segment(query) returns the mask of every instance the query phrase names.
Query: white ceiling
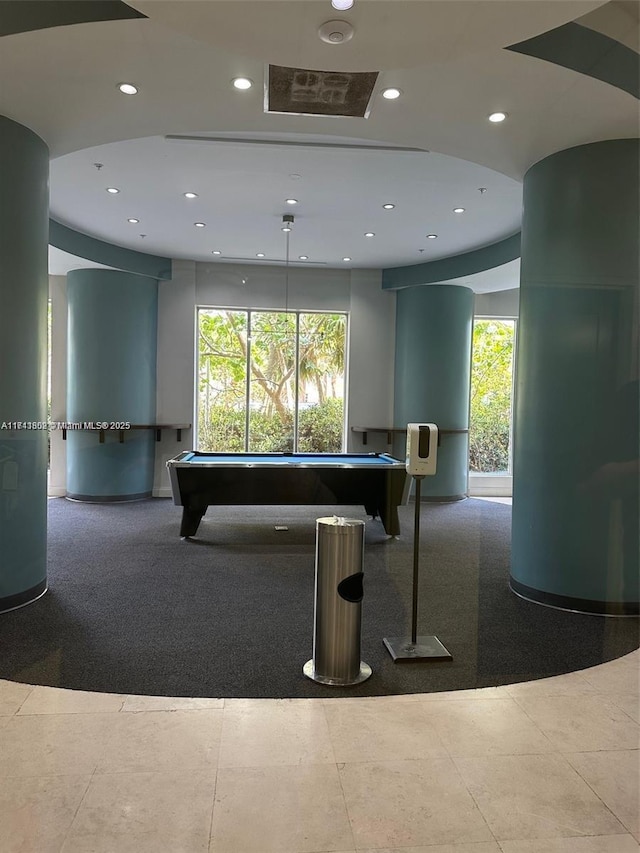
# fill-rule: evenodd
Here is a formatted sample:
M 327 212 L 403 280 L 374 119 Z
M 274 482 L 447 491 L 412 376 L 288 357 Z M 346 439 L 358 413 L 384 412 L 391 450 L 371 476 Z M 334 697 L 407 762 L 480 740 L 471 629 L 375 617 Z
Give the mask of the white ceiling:
M 457 253 L 461 245 L 472 250 L 519 231 L 521 214 L 521 183 L 494 171 L 440 154 L 341 147 L 317 148 L 252 143 L 175 141 L 153 137 L 92 148 L 56 159 L 51 166 L 51 209 L 54 219 L 81 231 L 85 222 L 99 223 L 101 239 L 171 257 L 211 261 L 213 250 L 220 250 L 226 259 L 254 262 L 259 251 L 272 260 L 285 260 L 285 238 L 280 229 L 284 211 L 296 218 L 290 238 L 290 260 L 306 254 L 312 262 L 336 267 L 348 255 L 356 267 L 398 266 Z M 197 191 L 198 199 L 185 200 L 184 191 Z M 122 189 L 116 196 L 105 192 L 107 185 Z M 454 215 L 452 207 L 465 207 L 465 214 Z M 397 206 L 388 212 L 381 206 L 387 201 Z M 298 205 L 285 205 L 286 198 L 298 199 Z M 127 223 L 129 217 L 140 219 L 138 224 Z M 195 221 L 207 224 L 205 228 L 194 227 Z M 364 232 L 374 232 L 375 238 L 365 238 Z M 427 240 L 429 232 L 438 236 Z
M 48 143 L 51 154 L 51 213 L 59 222 L 109 242 L 170 257 L 220 262 L 256 262 L 257 251 L 282 262 L 287 251 L 279 223 L 286 212 L 296 216 L 289 251 L 292 262 L 305 253 L 312 263 L 328 267 L 391 267 L 459 254 L 505 238 L 520 229 L 523 175 L 532 164 L 556 151 L 597 140 L 638 135 L 638 100 L 610 85 L 553 64 L 503 49 L 594 11 L 607 18 L 603 2 L 571 0 L 358 0 L 350 13 L 335 13 L 328 0 L 142 0 L 128 3 L 150 19 L 78 24 L 2 37 L 0 55 L 0 113 L 29 126 Z M 265 62 L 327 70 L 380 71 L 368 119 L 277 115 L 263 112 Z M 316 35 L 319 24 L 341 17 L 355 26 L 354 39 L 343 45 L 326 45 Z M 626 38 L 637 22 L 630 14 L 620 22 L 620 4 L 607 4 L 617 9 L 617 32 Z M 237 75 L 250 76 L 256 85 L 249 92 L 238 92 L 229 83 Z M 52 272 L 61 274 L 73 261 L 53 251 Z M 399 101 L 384 101 L 379 92 L 391 84 L 404 91 Z M 499 108 L 510 115 L 502 126 L 489 123 L 486 115 Z M 136 83 L 140 94 L 126 97 L 116 88 L 122 80 Z M 511 264 L 500 279 L 518 285 Z M 200 141 L 169 141 L 168 136 L 200 136 Z M 189 202 L 181 194 L 190 189 L 199 195 Z M 397 204 L 390 213 L 381 209 L 384 201 Z M 283 203 L 288 196 L 300 200 L 293 208 Z M 106 186 L 118 186 L 120 194 L 108 195 Z M 462 216 L 451 213 L 457 205 L 466 208 Z M 474 289 L 494 288 L 484 279 Z

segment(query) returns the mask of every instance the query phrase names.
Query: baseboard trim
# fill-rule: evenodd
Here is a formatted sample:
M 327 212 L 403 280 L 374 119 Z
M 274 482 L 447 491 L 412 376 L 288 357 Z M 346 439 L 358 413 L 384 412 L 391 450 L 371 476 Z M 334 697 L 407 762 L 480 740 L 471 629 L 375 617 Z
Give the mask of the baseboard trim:
M 162 487 L 153 489 L 152 496 L 155 498 L 172 498 L 173 496 L 172 491 L 170 487 Z
M 38 584 L 20 593 L 2 598 L 0 598 L 0 613 L 5 613 L 27 605 L 34 602 L 47 592 L 47 583 L 46 578 Z
M 510 577 L 510 586 L 512 591 L 520 597 L 531 602 L 552 608 L 592 615 L 626 617 L 637 617 L 640 613 L 640 602 L 601 601 L 577 598 L 552 593 L 530 587 Z
M 121 502 L 128 502 L 144 500 L 152 497 L 152 491 L 126 495 L 87 495 L 67 492 L 65 496 L 68 500 L 79 502 L 104 503 Z
M 444 503 L 455 502 L 465 500 L 469 497 L 467 494 L 458 494 L 460 495 L 444 496 L 425 496 L 421 495 L 421 503 L 425 503 L 429 502 L 436 503 Z M 412 495 L 412 499 L 415 503 L 415 496 Z
M 513 476 L 508 474 L 474 473 L 470 472 L 469 477 L 469 493 L 471 497 L 512 497 L 513 491 Z

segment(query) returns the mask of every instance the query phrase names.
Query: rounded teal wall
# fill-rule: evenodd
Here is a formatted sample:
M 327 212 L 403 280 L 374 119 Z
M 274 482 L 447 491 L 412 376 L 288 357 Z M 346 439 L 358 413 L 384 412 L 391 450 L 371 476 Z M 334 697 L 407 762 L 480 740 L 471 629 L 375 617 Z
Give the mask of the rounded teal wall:
M 48 186 L 49 152 L 44 142 L 30 130 L 0 115 L 0 428 L 0 600 L 0 612 L 32 601 L 46 591 L 47 477 L 47 328 L 48 278 Z
M 67 278 L 68 320 L 67 421 L 74 424 L 105 422 L 110 423 L 151 424 L 155 422 L 156 392 L 157 281 L 139 275 L 110 270 L 85 269 L 69 271 Z M 100 443 L 96 432 L 70 430 L 67 434 L 67 496 L 79 500 L 104 501 L 137 499 L 150 496 L 153 484 L 154 452 L 154 432 L 150 430 L 124 430 L 122 443 L 118 431 L 107 431 L 104 443 Z
M 638 331 L 639 192 L 638 171 L 640 148 L 637 138 L 595 143 L 560 152 L 533 166 L 525 176 L 521 276 L 514 425 L 514 478 L 511 585 L 516 592 L 540 603 L 597 613 L 638 613 L 639 557 L 638 500 L 639 472 Z
M 474 296 L 469 288 L 452 285 L 426 285 L 397 290 L 394 419 L 395 427 L 404 427 L 409 423 L 433 422 L 441 429 L 468 430 L 471 356 Z M 421 487 L 422 499 L 456 500 L 468 496 L 468 431 L 456 434 L 441 435 L 438 451 L 436 475 L 425 478 Z M 394 443 L 394 454 L 404 459 L 405 445 L 401 439 Z

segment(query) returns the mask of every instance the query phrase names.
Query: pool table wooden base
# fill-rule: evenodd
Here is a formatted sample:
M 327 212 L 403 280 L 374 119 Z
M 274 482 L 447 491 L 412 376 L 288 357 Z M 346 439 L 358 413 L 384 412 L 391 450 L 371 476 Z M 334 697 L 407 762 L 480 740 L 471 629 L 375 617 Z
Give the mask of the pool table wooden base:
M 183 507 L 180 535 L 187 538 L 195 535 L 209 506 L 216 505 L 258 506 L 263 505 L 361 505 L 370 516 L 379 517 L 387 534 L 394 537 L 401 533 L 397 507 L 405 502 L 408 477 L 403 463 L 383 454 L 199 454 L 191 452 L 168 461 L 175 503 Z M 263 458 L 264 462 L 243 462 L 244 458 L 254 460 L 258 457 Z M 222 464 L 215 464 L 218 455 Z M 222 462 L 231 458 L 233 463 Z

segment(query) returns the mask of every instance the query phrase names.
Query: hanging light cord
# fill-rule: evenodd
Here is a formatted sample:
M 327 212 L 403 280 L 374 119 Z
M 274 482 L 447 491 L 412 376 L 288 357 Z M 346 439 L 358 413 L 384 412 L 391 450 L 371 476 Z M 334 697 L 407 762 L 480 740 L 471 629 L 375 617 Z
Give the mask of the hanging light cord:
M 285 266 L 285 312 L 288 312 L 289 292 L 289 251 L 290 231 L 286 231 L 286 243 Z

